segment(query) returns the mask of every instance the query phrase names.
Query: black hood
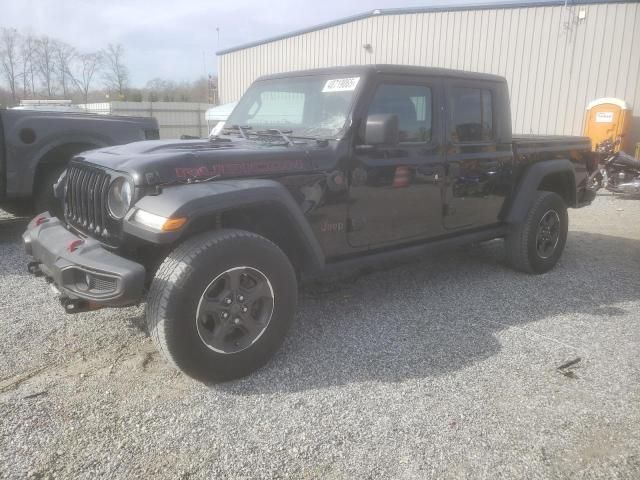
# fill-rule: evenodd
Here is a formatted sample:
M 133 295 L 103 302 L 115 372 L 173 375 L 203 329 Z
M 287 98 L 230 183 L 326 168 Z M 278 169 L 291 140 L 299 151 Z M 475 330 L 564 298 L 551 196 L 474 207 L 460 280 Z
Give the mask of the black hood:
M 129 174 L 137 185 L 154 185 L 190 179 L 201 179 L 215 177 L 260 177 L 279 173 L 308 171 L 314 169 L 316 159 L 321 155 L 325 158 L 331 149 L 326 145 L 320 145 L 313 141 L 306 143 L 291 145 L 233 138 L 235 139 L 199 140 L 163 140 L 138 142 L 85 152 L 74 159 L 79 160 L 113 170 Z

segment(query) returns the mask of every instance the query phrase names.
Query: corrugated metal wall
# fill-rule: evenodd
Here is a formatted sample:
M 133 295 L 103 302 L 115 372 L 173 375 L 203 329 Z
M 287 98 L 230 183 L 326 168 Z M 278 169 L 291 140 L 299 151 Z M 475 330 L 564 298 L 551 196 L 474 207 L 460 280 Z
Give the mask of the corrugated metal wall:
M 521 133 L 582 134 L 587 102 L 600 97 L 619 97 L 636 107 L 632 129 L 633 142 L 640 140 L 640 3 L 630 2 L 557 6 L 545 6 L 377 15 L 222 54 L 218 57 L 221 102 L 237 100 L 255 78 L 264 74 L 328 66 L 375 63 L 411 64 L 493 73 L 507 77 L 510 87 L 514 131 Z M 584 10 L 584 19 L 578 18 Z
M 155 117 L 159 123 L 160 138 L 165 139 L 171 139 L 178 138 L 182 135 L 187 135 L 205 138 L 209 135 L 208 126 L 205 117 L 206 110 L 214 106 L 210 104 L 189 102 L 139 102 L 115 101 L 105 103 L 81 104 L 77 106 L 92 113 L 116 115 L 148 117 Z

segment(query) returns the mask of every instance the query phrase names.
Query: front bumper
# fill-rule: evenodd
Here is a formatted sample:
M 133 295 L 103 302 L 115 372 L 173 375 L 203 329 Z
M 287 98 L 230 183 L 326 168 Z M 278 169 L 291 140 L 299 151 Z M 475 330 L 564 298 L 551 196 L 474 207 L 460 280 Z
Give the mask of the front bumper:
M 96 307 L 117 307 L 131 305 L 140 301 L 143 294 L 145 279 L 145 269 L 142 265 L 122 257 L 105 249 L 98 241 L 90 238 L 82 238 L 68 231 L 59 219 L 44 213 L 31 221 L 23 235 L 26 252 L 35 258 L 29 265 L 29 271 L 37 275 L 42 275 L 56 286 L 61 293 L 64 304 L 76 305 L 72 302 L 79 300 Z

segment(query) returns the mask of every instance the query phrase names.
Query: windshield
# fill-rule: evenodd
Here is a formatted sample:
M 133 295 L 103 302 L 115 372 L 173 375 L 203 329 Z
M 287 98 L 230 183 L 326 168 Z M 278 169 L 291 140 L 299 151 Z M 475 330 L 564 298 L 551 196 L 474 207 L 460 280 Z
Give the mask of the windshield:
M 273 79 L 256 82 L 249 88 L 225 123 L 227 127 L 233 126 L 250 127 L 252 131 L 275 129 L 291 132 L 292 136 L 325 137 L 334 137 L 344 128 L 351 106 L 354 93 L 361 77 L 333 76 L 324 75 Z

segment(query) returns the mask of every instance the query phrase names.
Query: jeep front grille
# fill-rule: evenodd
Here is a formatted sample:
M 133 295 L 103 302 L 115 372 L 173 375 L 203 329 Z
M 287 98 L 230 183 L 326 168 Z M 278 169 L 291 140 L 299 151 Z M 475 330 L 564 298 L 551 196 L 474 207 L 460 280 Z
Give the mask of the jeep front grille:
M 106 238 L 110 237 L 109 225 L 110 221 L 106 210 L 107 206 L 107 196 L 111 178 L 109 174 L 98 168 L 82 165 L 73 165 L 68 168 L 65 199 L 65 218 L 72 226 L 90 235 Z

